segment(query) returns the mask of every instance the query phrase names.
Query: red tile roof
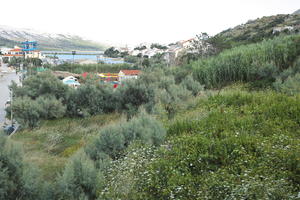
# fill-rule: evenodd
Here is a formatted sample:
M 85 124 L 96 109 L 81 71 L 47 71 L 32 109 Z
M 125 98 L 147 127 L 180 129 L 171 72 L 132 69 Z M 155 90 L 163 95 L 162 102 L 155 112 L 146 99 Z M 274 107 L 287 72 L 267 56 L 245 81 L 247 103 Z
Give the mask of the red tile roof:
M 141 73 L 141 71 L 139 70 L 121 70 L 121 72 L 122 72 L 126 75 L 137 75 Z
M 20 49 L 14 49 L 10 50 L 10 52 L 18 52 L 22 50 Z
M 9 57 L 20 56 L 24 56 L 21 54 L 4 54 L 3 57 Z

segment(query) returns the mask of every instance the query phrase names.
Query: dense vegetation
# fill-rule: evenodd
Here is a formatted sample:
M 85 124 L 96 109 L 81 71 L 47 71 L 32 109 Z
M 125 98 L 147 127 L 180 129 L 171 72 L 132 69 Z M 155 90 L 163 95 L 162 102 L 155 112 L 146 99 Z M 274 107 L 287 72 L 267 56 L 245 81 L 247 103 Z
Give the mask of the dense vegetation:
M 95 72 L 104 73 L 108 72 L 113 73 L 118 73 L 120 70 L 125 69 L 137 69 L 137 67 L 130 64 L 112 64 L 114 65 L 108 64 L 87 64 L 83 65 L 77 64 L 72 64 L 66 63 L 64 64 L 63 64 L 55 66 L 49 66 L 48 68 L 54 71 L 68 71 L 74 73 L 81 74 L 85 72 Z
M 127 81 L 114 90 L 112 85 L 101 83 L 92 77 L 85 79 L 83 84 L 77 89 L 69 88 L 56 78 L 47 72 L 28 77 L 23 83 L 22 87 L 13 84 L 14 102 L 8 113 L 12 109 L 17 120 L 23 126 L 23 130 L 13 136 L 12 140 L 25 144 L 25 159 L 15 147 L 14 141 L 0 136 L 0 168 L 0 196 L 4 199 L 170 199 L 299 199 L 300 183 L 300 120 L 300 81 L 300 35 L 278 37 L 258 43 L 238 47 L 222 52 L 218 55 L 200 59 L 187 66 L 157 68 L 150 64 L 136 80 Z M 102 65 L 74 66 L 73 70 L 95 72 Z M 27 162 L 35 163 L 42 171 L 31 172 Z M 71 64 L 53 67 L 52 70 L 71 70 Z M 114 65 L 111 69 L 118 70 L 125 65 Z M 102 72 L 109 67 L 103 65 Z
M 250 20 L 244 24 L 239 25 L 233 28 L 228 29 L 218 34 L 212 38 L 212 42 L 216 44 L 222 44 L 224 48 L 229 48 L 242 45 L 263 41 L 264 39 L 268 39 L 273 38 L 281 34 L 290 34 L 299 33 L 300 30 L 298 25 L 300 22 L 300 15 L 295 13 L 291 15 L 283 15 L 283 14 L 271 16 L 267 16 L 253 20 Z M 293 27 L 293 29 L 286 29 L 283 27 Z M 282 28 L 282 31 L 276 31 L 277 28 Z
M 279 37 L 272 40 L 267 40 L 260 43 L 237 47 L 223 52 L 217 56 L 197 61 L 192 64 L 194 75 L 199 82 L 206 85 L 206 87 L 211 88 L 219 87 L 237 81 L 248 81 L 267 80 L 274 81 L 277 75 L 287 68 L 292 67 L 297 58 L 300 54 L 300 35 L 294 35 L 292 36 Z

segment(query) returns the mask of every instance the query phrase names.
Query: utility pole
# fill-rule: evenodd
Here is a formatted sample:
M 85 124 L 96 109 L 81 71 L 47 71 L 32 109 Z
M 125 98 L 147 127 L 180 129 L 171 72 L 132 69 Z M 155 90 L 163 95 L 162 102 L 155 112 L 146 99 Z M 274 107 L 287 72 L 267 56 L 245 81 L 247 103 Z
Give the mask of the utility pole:
M 11 125 L 13 125 L 13 111 L 12 107 L 13 103 L 13 91 L 11 88 L 10 93 L 10 101 L 11 115 Z
M 74 57 L 76 53 L 76 51 L 74 50 L 72 51 L 73 59 L 72 68 L 74 67 Z M 71 73 L 72 71 L 72 70 L 71 68 Z

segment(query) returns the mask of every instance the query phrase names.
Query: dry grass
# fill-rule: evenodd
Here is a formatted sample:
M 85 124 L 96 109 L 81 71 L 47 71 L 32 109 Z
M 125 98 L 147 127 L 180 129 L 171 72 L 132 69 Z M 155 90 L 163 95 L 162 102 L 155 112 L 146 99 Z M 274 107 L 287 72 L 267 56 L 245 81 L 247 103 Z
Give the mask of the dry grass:
M 26 129 L 19 132 L 12 137 L 13 140 L 19 143 L 23 146 L 25 157 L 25 162 L 32 163 L 40 169 L 45 179 L 51 181 L 63 168 L 69 157 L 71 156 L 82 147 L 90 140 L 105 126 L 120 120 L 121 116 L 116 113 L 112 114 L 98 115 L 83 119 L 72 119 L 66 118 L 62 119 L 45 121 L 37 128 L 32 130 Z

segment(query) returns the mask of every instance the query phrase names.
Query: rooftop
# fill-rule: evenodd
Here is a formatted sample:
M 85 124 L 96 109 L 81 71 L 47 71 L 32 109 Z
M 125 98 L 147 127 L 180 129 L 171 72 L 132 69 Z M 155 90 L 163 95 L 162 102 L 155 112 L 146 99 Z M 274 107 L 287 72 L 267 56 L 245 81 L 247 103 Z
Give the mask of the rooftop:
M 126 75 L 137 75 L 141 73 L 141 71 L 139 70 L 122 70 L 119 72 L 122 72 Z

